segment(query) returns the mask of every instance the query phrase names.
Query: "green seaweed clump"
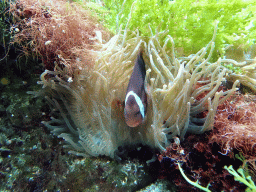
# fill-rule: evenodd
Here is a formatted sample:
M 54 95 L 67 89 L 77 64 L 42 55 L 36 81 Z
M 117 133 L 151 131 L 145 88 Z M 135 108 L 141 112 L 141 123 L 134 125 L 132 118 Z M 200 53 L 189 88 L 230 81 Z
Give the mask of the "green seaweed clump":
M 245 184 L 247 186 L 248 186 L 246 190 L 246 192 L 251 192 L 256 191 L 256 186 L 252 179 L 251 180 L 251 176 L 246 176 L 246 175 L 243 169 L 241 168 L 239 168 L 236 172 L 233 168 L 231 164 L 229 167 L 225 166 L 224 167 L 229 173 L 233 175 L 235 180 Z
M 255 43 L 256 29 L 255 21 L 256 17 L 255 13 L 256 5 L 255 1 L 232 0 L 228 2 L 223 0 L 218 1 L 214 0 L 205 0 L 195 1 L 191 0 L 185 1 L 151 0 L 136 1 L 132 0 L 104 0 L 104 6 L 107 10 L 100 15 L 110 30 L 118 32 L 119 28 L 124 29 L 128 27 L 132 32 L 138 28 L 142 36 L 150 36 L 151 32 L 148 27 L 150 25 L 154 32 L 168 29 L 170 35 L 176 39 L 176 46 L 178 49 L 179 56 L 192 54 L 198 51 L 210 41 L 212 37 L 212 32 L 214 29 L 214 21 L 217 20 L 220 22 L 218 26 L 218 35 L 215 41 L 215 49 L 212 60 L 216 60 L 219 56 L 224 56 L 227 45 L 243 46 L 245 51 L 251 45 Z M 129 24 L 127 25 L 130 12 L 132 15 Z M 105 13 L 108 9 L 108 14 Z

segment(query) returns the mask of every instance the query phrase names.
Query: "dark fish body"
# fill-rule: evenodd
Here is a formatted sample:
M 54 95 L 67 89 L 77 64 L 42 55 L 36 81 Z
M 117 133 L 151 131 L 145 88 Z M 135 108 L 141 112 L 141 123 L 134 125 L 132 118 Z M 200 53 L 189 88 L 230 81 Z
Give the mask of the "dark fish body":
M 142 56 L 142 52 L 140 52 L 137 57 L 132 74 L 131 75 L 126 94 L 125 103 L 124 113 L 126 124 L 130 127 L 136 127 L 140 125 L 143 121 L 145 118 L 147 107 L 147 97 L 144 85 L 146 73 L 145 64 Z

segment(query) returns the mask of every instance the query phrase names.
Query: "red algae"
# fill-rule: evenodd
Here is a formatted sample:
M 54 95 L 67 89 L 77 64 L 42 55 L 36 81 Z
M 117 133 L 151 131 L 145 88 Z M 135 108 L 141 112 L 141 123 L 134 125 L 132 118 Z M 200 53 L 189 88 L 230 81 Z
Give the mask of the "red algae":
M 184 142 L 178 143 L 174 141 L 166 150 L 159 155 L 159 160 L 161 163 L 161 168 L 159 174 L 159 178 L 168 178 L 172 180 L 178 188 L 178 191 L 191 191 L 191 185 L 188 184 L 177 171 L 178 169 L 176 162 L 182 163 L 182 168 L 188 177 L 193 181 L 198 180 L 199 184 L 205 187 L 210 184 L 209 190 L 214 190 L 241 191 L 245 190 L 245 186 L 242 184 L 234 180 L 227 171 L 223 169 L 225 164 L 232 165 L 237 168 L 241 166 L 252 176 L 253 181 L 255 181 L 256 175 L 256 167 L 255 163 L 256 145 L 256 96 L 248 94 L 244 95 L 237 93 L 231 97 L 218 106 L 217 112 L 215 118 L 213 130 L 200 135 L 188 134 L 185 138 Z M 243 162 L 237 158 L 233 157 L 239 153 L 243 160 Z M 197 98 L 197 100 L 207 94 L 207 91 Z M 207 115 L 207 111 L 200 115 L 203 117 Z M 225 90 L 224 86 L 219 88 Z M 198 189 L 193 188 L 192 190 L 197 191 Z M 170 159 L 166 165 L 167 159 Z
M 246 159 L 253 158 L 255 159 L 256 149 L 256 96 L 247 94 L 247 95 L 238 94 L 227 100 L 222 104 L 218 108 L 215 118 L 215 128 L 211 137 L 209 141 L 210 143 L 217 142 L 221 147 L 223 153 L 231 155 L 233 149 L 236 149 L 241 152 Z
M 25 55 L 31 54 L 41 58 L 46 69 L 51 70 L 55 67 L 56 63 L 59 65 L 65 65 L 71 72 L 75 67 L 91 68 L 96 57 L 91 50 L 95 50 L 97 42 L 96 31 L 101 31 L 103 40 L 107 40 L 110 36 L 106 29 L 99 25 L 96 20 L 89 11 L 82 8 L 75 3 L 68 3 L 63 0 L 48 1 L 28 0 L 20 0 L 17 2 L 12 4 L 10 12 L 13 14 L 15 22 L 15 27 L 20 31 L 16 33 L 14 38 L 13 43 L 18 43 L 22 48 Z

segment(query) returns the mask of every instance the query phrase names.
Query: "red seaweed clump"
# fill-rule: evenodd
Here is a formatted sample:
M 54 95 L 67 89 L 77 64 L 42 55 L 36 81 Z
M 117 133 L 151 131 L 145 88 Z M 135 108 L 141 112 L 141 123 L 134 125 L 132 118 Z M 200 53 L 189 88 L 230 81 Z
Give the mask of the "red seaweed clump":
M 101 26 L 97 23 L 97 19 L 93 17 L 90 11 L 82 8 L 75 3 L 68 3 L 63 0 L 48 1 L 26 0 L 20 0 L 11 5 L 10 13 L 13 15 L 15 25 L 14 26 L 16 33 L 13 42 L 19 44 L 22 48 L 23 53 L 26 55 L 33 55 L 41 58 L 46 69 L 51 70 L 55 67 L 55 63 L 64 65 L 71 71 L 77 66 L 92 66 L 95 59 L 95 56 L 91 50 L 95 49 L 95 45 L 98 41 L 96 37 L 96 31 L 100 31 L 102 34 L 102 39 L 105 40 L 109 38 L 109 33 Z
M 228 155 L 233 156 L 233 149 L 235 149 L 242 153 L 245 159 L 252 159 L 256 160 L 255 153 L 256 155 L 256 96 L 252 95 L 246 95 L 238 94 L 229 99 L 219 106 L 215 118 L 215 128 L 210 140 L 211 143 L 216 142 L 221 146 L 222 152 Z
M 228 173 L 228 171 L 223 168 L 226 165 L 231 165 L 237 170 L 241 165 L 245 170 L 249 172 L 255 182 L 256 168 L 255 164 L 256 144 L 256 97 L 251 95 L 243 95 L 238 93 L 219 105 L 215 118 L 214 129 L 201 135 L 188 134 L 183 142 L 179 143 L 179 138 L 174 139 L 174 142 L 159 156 L 159 160 L 161 163 L 161 168 L 159 174 L 159 178 L 167 178 L 175 183 L 178 188 L 178 191 L 191 191 L 191 187 L 180 174 L 176 163 L 178 162 L 182 163 L 182 168 L 189 179 L 196 182 L 198 180 L 200 185 L 205 187 L 210 184 L 209 190 L 214 191 L 244 191 L 246 186 L 234 180 L 234 177 Z M 192 190 L 198 191 L 200 190 L 194 187 Z M 207 113 L 205 114 L 201 114 L 203 118 Z
M 174 182 L 177 187 L 177 191 L 201 191 L 188 183 L 181 175 L 176 162 L 180 162 L 182 164 L 182 168 L 188 178 L 193 181 L 197 181 L 198 179 L 200 185 L 206 187 L 209 183 L 210 185 L 209 189 L 212 191 L 244 191 L 246 187 L 242 184 L 234 180 L 233 176 L 230 175 L 227 170 L 222 167 L 227 164 L 232 164 L 234 168 L 238 168 L 242 163 L 240 160 L 232 158 L 219 152 L 221 149 L 217 143 L 209 143 L 209 139 L 211 134 L 209 132 L 201 135 L 190 135 L 179 145 L 175 144 L 171 144 L 159 157 L 159 161 L 161 162 L 161 168 L 159 174 L 160 179 L 166 178 Z

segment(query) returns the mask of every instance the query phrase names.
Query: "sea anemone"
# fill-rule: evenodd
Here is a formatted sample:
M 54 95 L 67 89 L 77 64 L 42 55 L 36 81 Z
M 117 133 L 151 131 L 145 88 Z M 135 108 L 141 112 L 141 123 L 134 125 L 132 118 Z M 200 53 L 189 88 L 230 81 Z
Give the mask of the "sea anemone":
M 179 136 L 182 141 L 187 132 L 199 134 L 212 129 L 217 106 L 224 101 L 237 90 L 239 81 L 235 81 L 232 88 L 227 91 L 218 90 L 230 71 L 222 65 L 222 58 L 213 63 L 209 62 L 214 46 L 215 30 L 213 38 L 208 45 L 195 54 L 179 59 L 175 57 L 174 42 L 168 31 L 152 33 L 151 37 L 141 37 L 138 31 L 132 32 L 125 30 L 112 37 L 109 42 L 101 45 L 102 49 L 97 52 L 99 58 L 90 69 L 77 68 L 71 76 L 65 69 L 56 66 L 54 71 L 46 70 L 41 76 L 43 88 L 37 95 L 44 94 L 57 113 L 55 112 L 51 120 L 43 123 L 56 135 L 67 141 L 67 147 L 71 147 L 71 153 L 84 156 L 94 156 L 105 155 L 114 158 L 115 152 L 119 146 L 130 145 L 135 145 L 139 143 L 163 150 L 168 146 L 171 138 Z M 135 128 L 131 128 L 126 125 L 123 116 L 123 105 L 126 89 L 136 56 L 140 49 L 144 50 L 143 57 L 146 64 L 146 87 L 149 100 L 147 118 L 143 124 Z M 200 117 L 203 111 L 207 111 L 206 116 Z

